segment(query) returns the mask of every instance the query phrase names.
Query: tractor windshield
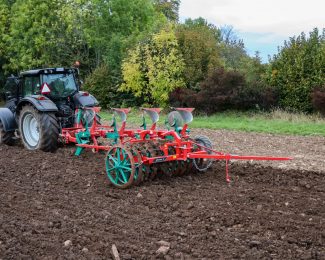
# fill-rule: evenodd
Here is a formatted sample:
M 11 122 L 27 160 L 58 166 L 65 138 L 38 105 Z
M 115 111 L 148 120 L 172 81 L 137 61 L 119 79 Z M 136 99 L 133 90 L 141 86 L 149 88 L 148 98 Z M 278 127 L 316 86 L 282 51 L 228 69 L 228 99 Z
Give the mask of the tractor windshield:
M 73 94 L 77 91 L 77 87 L 75 79 L 73 74 L 46 74 L 44 75 L 43 76 L 43 83 L 47 83 L 49 85 L 50 89 L 50 95 L 54 98 L 64 98 L 69 96 Z

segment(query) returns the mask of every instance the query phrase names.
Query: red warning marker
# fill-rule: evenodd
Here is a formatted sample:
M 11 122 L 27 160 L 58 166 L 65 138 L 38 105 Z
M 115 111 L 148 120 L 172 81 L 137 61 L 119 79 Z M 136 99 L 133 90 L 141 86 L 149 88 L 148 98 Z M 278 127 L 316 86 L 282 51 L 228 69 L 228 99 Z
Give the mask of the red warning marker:
M 50 94 L 51 92 L 50 88 L 47 83 L 44 83 L 41 88 L 41 94 Z

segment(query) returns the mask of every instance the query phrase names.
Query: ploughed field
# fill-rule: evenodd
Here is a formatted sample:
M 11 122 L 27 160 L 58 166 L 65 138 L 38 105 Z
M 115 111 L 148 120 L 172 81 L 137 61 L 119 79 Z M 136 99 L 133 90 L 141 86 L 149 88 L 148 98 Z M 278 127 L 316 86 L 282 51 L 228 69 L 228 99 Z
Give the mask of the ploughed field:
M 126 190 L 120 190 L 110 186 L 105 175 L 104 156 L 87 152 L 80 157 L 75 157 L 73 147 L 60 148 L 56 154 L 27 151 L 20 145 L 14 147 L 0 146 L 0 259 L 108 259 L 112 257 L 111 251 L 112 245 L 116 245 L 121 259 L 221 259 L 325 259 L 325 178 L 324 157 L 325 138 L 317 137 L 294 137 L 219 131 L 195 130 L 193 134 L 205 132 L 220 149 L 238 154 L 294 156 L 295 161 L 265 163 L 233 162 L 230 167 L 232 182 L 228 185 L 225 180 L 224 163 L 215 163 L 207 173 L 191 173 L 182 177 L 162 177 Z M 162 254 L 156 252 L 161 246 L 158 241 L 165 241 L 168 246 Z

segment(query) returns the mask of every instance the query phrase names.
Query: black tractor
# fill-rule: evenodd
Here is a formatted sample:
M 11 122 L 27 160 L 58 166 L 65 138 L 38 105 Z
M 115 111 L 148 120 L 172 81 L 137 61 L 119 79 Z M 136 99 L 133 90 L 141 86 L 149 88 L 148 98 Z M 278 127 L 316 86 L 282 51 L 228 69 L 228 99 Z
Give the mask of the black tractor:
M 12 76 L 8 78 L 6 83 L 1 92 L 2 99 L 6 102 L 4 108 L 0 108 L 0 144 L 13 145 L 20 137 L 26 149 L 33 150 L 41 150 L 47 152 L 55 152 L 58 146 L 60 134 L 63 128 L 73 127 L 76 119 L 75 114 L 76 109 L 87 107 L 93 107 L 98 105 L 96 98 L 86 92 L 80 91 L 80 82 L 78 76 L 78 70 L 73 68 L 47 68 L 26 71 L 21 73 L 18 77 Z

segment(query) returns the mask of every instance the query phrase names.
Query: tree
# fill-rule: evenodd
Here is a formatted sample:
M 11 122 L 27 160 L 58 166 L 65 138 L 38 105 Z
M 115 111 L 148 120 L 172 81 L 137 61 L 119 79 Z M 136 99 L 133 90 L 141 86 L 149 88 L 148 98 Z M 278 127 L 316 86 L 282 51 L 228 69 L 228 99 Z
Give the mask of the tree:
M 183 87 L 185 85 L 182 77 L 184 69 L 184 63 L 178 47 L 176 36 L 171 28 L 166 28 L 155 34 L 147 41 L 140 44 L 134 49 L 129 52 L 128 58 L 124 60 L 122 67 L 123 77 L 125 82 L 121 85 L 120 90 L 125 91 L 129 91 L 135 94 L 135 96 L 143 98 L 144 101 L 152 105 L 155 104 L 162 106 L 167 106 L 168 96 L 170 92 L 179 87 Z
M 114 76 L 112 72 L 109 69 L 107 65 L 103 64 L 95 69 L 87 78 L 85 82 L 84 89 L 88 91 L 98 99 L 102 107 L 108 108 L 109 107 L 125 107 L 129 106 L 140 105 L 140 103 L 136 103 L 137 100 L 132 97 L 129 93 L 122 93 L 116 91 L 118 87 L 121 82 L 121 79 Z
M 220 52 L 225 64 L 226 69 L 239 70 L 243 64 L 242 61 L 244 59 L 250 58 L 249 57 L 246 52 L 245 47 L 243 40 L 238 38 L 235 32 L 233 27 L 228 25 L 225 25 L 220 28 L 221 39 L 220 44 Z
M 95 68 L 103 62 L 107 64 L 112 71 L 120 71 L 121 62 L 127 52 L 126 50 L 132 46 L 153 29 L 156 23 L 160 21 L 160 19 L 154 9 L 152 1 L 148 0 L 113 0 L 109 1 L 95 0 L 85 1 L 83 8 L 85 15 L 85 29 L 84 29 L 88 43 L 95 52 L 96 61 Z
M 67 2 L 63 0 L 58 0 L 54 1 L 50 0 L 18 0 L 12 5 L 11 14 L 11 22 L 8 36 L 6 40 L 8 47 L 7 55 L 9 62 L 7 69 L 16 71 L 24 69 L 47 66 L 71 65 L 72 60 L 66 57 L 72 57 L 74 46 L 78 48 L 74 42 L 68 30 L 69 26 L 68 21 L 63 19 L 63 14 L 62 10 L 66 6 Z
M 118 91 L 118 87 L 122 81 L 122 76 L 121 67 L 122 61 L 127 55 L 129 49 L 136 45 L 136 43 L 161 26 L 166 22 L 166 18 L 161 14 L 156 12 L 152 0 L 111 0 L 109 1 L 95 0 L 85 1 L 81 9 L 84 23 L 84 30 L 86 41 L 90 48 L 93 54 L 90 67 L 91 73 L 87 82 L 93 82 L 95 74 L 99 77 L 103 76 L 103 73 L 97 73 L 97 67 L 101 68 L 106 67 L 109 72 L 109 76 L 112 80 L 107 82 L 112 99 L 107 98 L 107 93 L 100 91 L 98 98 L 104 102 L 103 104 L 112 106 L 117 105 L 116 101 L 121 103 L 127 99 L 129 105 L 132 98 L 124 93 Z M 133 98 L 133 106 L 138 104 L 137 98 Z M 99 86 L 101 90 L 105 90 L 106 86 L 103 84 Z
M 5 36 L 8 32 L 9 22 L 9 8 L 6 0 L 0 0 L 0 85 L 2 85 L 4 80 L 4 72 L 2 68 L 2 67 L 6 62 L 6 51 L 7 47 L 5 41 Z
M 293 37 L 286 41 L 283 46 L 270 62 L 267 78 L 268 82 L 273 86 L 277 88 L 280 94 L 280 103 L 281 107 L 291 110 L 296 110 L 306 112 L 311 112 L 313 108 L 311 102 L 311 93 L 314 87 L 322 86 L 325 82 L 325 29 L 321 35 L 317 29 L 315 29 L 309 34 L 309 38 L 303 33 L 297 37 Z
M 179 12 L 180 0 L 154 0 L 156 9 L 159 12 L 163 13 L 164 15 L 168 20 L 169 21 L 174 22 L 178 22 L 179 18 Z
M 178 25 L 176 32 L 176 34 L 179 45 L 185 64 L 184 77 L 186 82 L 186 86 L 191 89 L 198 90 L 199 88 L 199 83 L 214 69 L 223 65 L 223 63 L 220 57 L 220 50 L 218 47 L 218 42 L 220 39 L 220 31 L 215 27 L 202 18 L 196 19 L 187 19 L 184 24 Z

